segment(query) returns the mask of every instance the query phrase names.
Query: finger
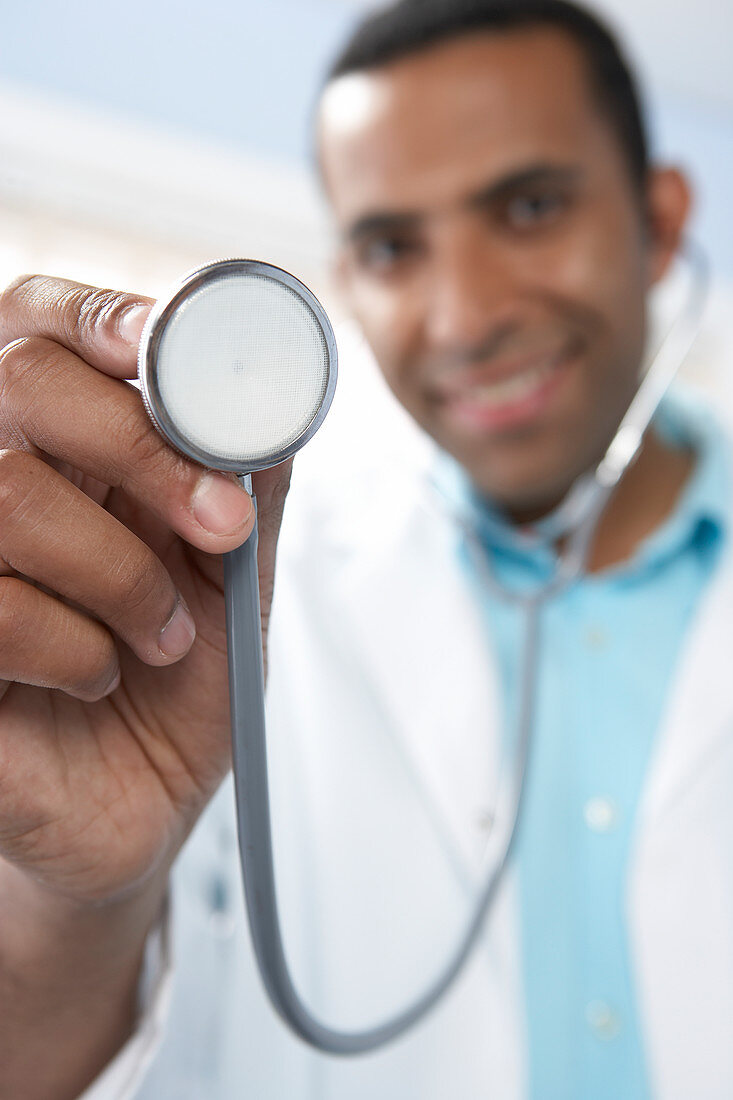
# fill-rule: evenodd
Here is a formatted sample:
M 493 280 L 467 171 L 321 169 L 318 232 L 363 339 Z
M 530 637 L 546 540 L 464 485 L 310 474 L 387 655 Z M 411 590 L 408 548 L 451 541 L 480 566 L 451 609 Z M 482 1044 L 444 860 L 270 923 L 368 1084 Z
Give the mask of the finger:
M 119 662 L 112 637 L 102 625 L 16 577 L 1 577 L 0 582 L 0 679 L 9 682 L 18 682 L 48 688 L 57 688 L 86 701 L 98 700 L 116 688 L 119 678 Z
M 5 577 L 15 576 L 15 572 L 9 564 L 0 555 L 0 578 Z M 9 682 L 0 678 L 0 702 L 10 685 Z
M 145 663 L 164 666 L 181 657 L 192 647 L 196 629 L 185 603 L 164 566 L 148 546 L 62 476 L 33 455 L 16 452 L 0 453 L 0 556 L 11 568 L 92 612 L 124 640 Z
M 15 576 L 15 572 L 9 564 L 9 563 L 0 556 L 0 578 L 4 577 Z M 0 702 L 10 685 L 9 681 L 0 679 Z
M 0 348 L 19 338 L 40 336 L 61 344 L 101 371 L 122 378 L 135 378 L 137 371 L 137 350 L 143 326 L 152 305 L 152 300 L 141 296 L 100 289 L 67 280 L 38 275 L 25 275 L 11 283 L 0 296 Z
M 10 344 L 0 354 L 0 447 L 14 449 L 38 449 L 108 485 L 118 487 L 152 511 L 182 537 L 200 549 L 214 553 L 226 552 L 243 542 L 253 529 L 254 517 L 251 500 L 234 477 L 208 471 L 172 450 L 153 426 L 134 387 L 100 373 L 67 350 L 42 338 L 29 338 Z

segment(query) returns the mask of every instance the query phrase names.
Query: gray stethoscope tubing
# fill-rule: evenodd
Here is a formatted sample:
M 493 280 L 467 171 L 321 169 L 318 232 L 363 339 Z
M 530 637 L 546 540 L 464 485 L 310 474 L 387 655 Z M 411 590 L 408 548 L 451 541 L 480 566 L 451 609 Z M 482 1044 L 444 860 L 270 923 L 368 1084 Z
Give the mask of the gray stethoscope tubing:
M 487 582 L 498 595 L 526 609 L 526 620 L 520 679 L 520 701 L 514 762 L 509 778 L 500 782 L 494 828 L 490 836 L 485 860 L 490 867 L 465 933 L 447 966 L 425 993 L 385 1023 L 364 1031 L 340 1032 L 321 1023 L 307 1009 L 294 987 L 285 957 L 276 894 L 268 788 L 263 668 L 256 529 L 245 544 L 224 557 L 229 656 L 229 667 L 234 773 L 238 812 L 238 832 L 246 902 L 252 939 L 261 977 L 274 1008 L 299 1036 L 324 1052 L 345 1055 L 370 1051 L 398 1037 L 430 1010 L 454 982 L 477 941 L 510 852 L 518 823 L 533 721 L 541 604 L 582 574 L 595 529 L 610 494 L 638 454 L 645 433 L 662 398 L 689 351 L 700 326 L 709 281 L 707 263 L 700 250 L 688 243 L 683 251 L 693 276 L 687 300 L 661 343 L 611 443 L 593 476 L 578 481 L 554 515 L 555 530 L 546 537 L 551 541 L 566 535 L 566 546 L 554 578 L 533 592 L 509 591 L 498 583 L 474 533 L 468 530 L 469 545 Z

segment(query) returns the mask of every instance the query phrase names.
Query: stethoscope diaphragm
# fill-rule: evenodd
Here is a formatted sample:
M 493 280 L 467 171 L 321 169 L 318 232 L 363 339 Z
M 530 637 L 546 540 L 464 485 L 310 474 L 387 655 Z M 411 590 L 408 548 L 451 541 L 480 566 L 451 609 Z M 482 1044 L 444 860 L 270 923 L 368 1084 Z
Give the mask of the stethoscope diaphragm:
M 281 269 L 258 261 L 233 259 L 212 263 L 189 274 L 153 310 L 144 329 L 139 354 L 139 377 L 144 401 L 158 429 L 179 451 L 206 466 L 242 474 L 275 465 L 292 455 L 311 438 L 326 416 L 335 389 L 337 365 L 335 338 L 327 315 L 314 295 L 298 279 Z

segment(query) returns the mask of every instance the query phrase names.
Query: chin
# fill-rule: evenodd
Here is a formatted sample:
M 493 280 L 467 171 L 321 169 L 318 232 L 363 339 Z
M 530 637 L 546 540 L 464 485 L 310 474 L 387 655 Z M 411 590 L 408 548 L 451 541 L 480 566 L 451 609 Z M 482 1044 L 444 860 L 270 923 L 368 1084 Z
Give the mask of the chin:
M 485 464 L 474 466 L 462 463 L 479 491 L 509 515 L 521 521 L 530 522 L 547 514 L 560 504 L 576 480 L 587 468 L 582 466 L 570 472 L 566 469 L 553 473 L 546 464 L 532 465 L 532 469 L 517 471 L 504 471 L 502 477 L 494 464 Z

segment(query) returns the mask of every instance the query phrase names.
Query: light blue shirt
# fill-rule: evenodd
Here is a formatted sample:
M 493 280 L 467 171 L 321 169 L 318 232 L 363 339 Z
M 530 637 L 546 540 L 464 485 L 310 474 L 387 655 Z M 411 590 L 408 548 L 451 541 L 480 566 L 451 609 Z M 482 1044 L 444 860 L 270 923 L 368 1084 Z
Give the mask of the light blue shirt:
M 579 580 L 550 600 L 543 610 L 536 709 L 527 785 L 513 859 L 518 868 L 529 1063 L 529 1096 L 537 1100 L 644 1100 L 650 1095 L 625 912 L 627 871 L 634 840 L 634 827 L 647 769 L 684 638 L 727 535 L 730 492 L 726 442 L 711 418 L 689 400 L 667 398 L 656 420 L 660 434 L 696 453 L 696 464 L 672 516 L 640 546 L 629 562 Z M 500 581 L 513 587 L 546 581 L 555 566 L 554 553 L 545 546 L 528 545 L 471 488 L 457 467 L 448 459 L 438 475 L 442 489 L 476 526 Z M 485 590 L 467 552 L 461 558 L 480 594 L 500 672 L 507 731 L 515 720 L 524 611 Z

